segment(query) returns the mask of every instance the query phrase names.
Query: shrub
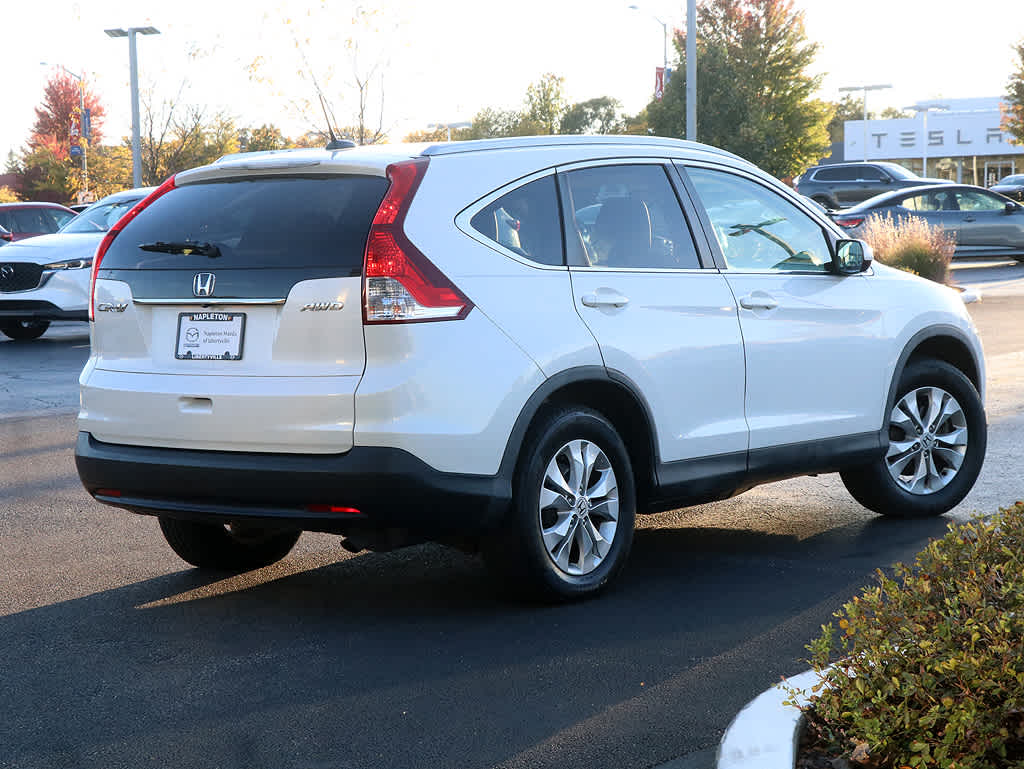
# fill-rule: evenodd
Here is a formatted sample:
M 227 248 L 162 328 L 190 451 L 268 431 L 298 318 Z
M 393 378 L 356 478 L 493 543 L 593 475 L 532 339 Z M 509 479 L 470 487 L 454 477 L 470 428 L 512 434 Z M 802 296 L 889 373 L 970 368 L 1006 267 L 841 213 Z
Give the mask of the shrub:
M 4 186 L 0 186 L 0 203 L 18 202 L 19 198 L 15 192 L 10 187 Z
M 884 264 L 911 272 L 939 283 L 945 283 L 955 247 L 955 240 L 938 227 L 933 227 L 920 218 L 894 220 L 890 214 L 869 216 L 863 225 L 861 237 L 871 245 L 875 258 Z
M 821 636 L 807 647 L 823 680 L 805 708 L 809 727 L 829 751 L 872 767 L 967 769 L 995 767 L 1024 767 L 1024 503 L 1020 502 L 988 520 L 976 519 L 964 526 L 951 525 L 946 537 L 932 541 L 911 566 L 895 565 L 895 580 L 878 571 L 878 586 L 867 588 L 835 614 L 839 626 L 823 625 Z M 844 658 L 830 669 L 827 664 L 838 651 Z

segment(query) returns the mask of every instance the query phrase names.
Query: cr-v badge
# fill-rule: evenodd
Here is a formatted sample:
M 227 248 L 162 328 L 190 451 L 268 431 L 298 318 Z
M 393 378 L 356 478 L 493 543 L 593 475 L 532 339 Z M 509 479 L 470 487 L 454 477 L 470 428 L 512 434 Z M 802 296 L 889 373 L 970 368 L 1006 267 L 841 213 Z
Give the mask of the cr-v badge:
M 123 313 L 127 307 L 127 303 L 100 303 L 96 305 L 96 310 L 100 312 L 110 312 Z
M 338 311 L 344 308 L 344 302 L 338 301 L 332 302 L 313 302 L 305 304 L 301 307 L 300 312 L 309 311 L 317 312 L 328 311 Z
M 216 277 L 213 273 L 208 273 L 202 272 L 196 274 L 193 281 L 193 292 L 196 297 L 208 297 L 213 295 Z

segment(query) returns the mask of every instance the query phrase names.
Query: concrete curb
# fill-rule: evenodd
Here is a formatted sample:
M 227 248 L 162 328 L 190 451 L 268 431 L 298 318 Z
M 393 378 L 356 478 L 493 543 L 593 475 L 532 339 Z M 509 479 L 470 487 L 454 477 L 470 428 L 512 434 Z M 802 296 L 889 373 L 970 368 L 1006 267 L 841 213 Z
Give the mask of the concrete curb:
M 804 716 L 797 707 L 782 704 L 789 697 L 783 686 L 808 692 L 820 679 L 819 674 L 811 669 L 771 687 L 746 705 L 734 719 L 724 734 L 718 750 L 717 769 L 794 769 Z M 807 698 L 801 697 L 797 701 L 805 702 Z

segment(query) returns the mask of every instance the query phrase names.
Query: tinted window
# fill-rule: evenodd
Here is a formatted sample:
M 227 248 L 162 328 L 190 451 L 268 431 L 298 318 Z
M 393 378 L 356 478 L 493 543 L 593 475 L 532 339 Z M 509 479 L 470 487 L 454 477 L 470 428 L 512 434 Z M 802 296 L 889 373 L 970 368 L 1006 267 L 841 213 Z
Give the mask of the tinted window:
M 134 206 L 143 196 L 108 202 L 100 202 L 90 207 L 79 215 L 71 219 L 61 231 L 65 233 L 88 233 L 105 232 L 116 223 L 118 219 Z
M 710 220 L 728 267 L 752 270 L 795 270 L 824 272 L 832 259 L 822 228 L 815 221 L 779 195 L 752 181 L 729 173 L 700 168 L 688 168 L 687 172 L 691 178 Z
M 870 166 L 861 167 L 859 174 L 860 180 L 875 181 L 886 181 L 889 177 L 876 167 Z
M 51 210 L 40 208 L 20 208 L 0 211 L 0 225 L 13 233 L 54 233 L 59 227 L 58 220 L 55 215 L 62 213 L 58 210 Z
M 834 167 L 830 168 L 826 167 L 818 170 L 814 176 L 814 181 L 855 181 L 858 177 L 858 173 L 856 168 L 846 167 Z
M 153 268 L 198 269 L 216 264 L 217 268 L 257 267 L 335 267 L 344 275 L 360 275 L 368 229 L 389 183 L 382 177 L 336 176 L 320 178 L 265 178 L 185 185 L 162 196 L 128 225 L 114 241 L 103 262 L 105 268 Z M 142 250 L 138 246 L 159 241 L 174 243 L 193 241 L 214 244 L 221 254 L 214 260 L 202 254 L 164 253 Z
M 470 223 L 473 228 L 484 236 L 517 254 L 539 263 L 551 265 L 564 264 L 561 227 L 554 176 L 550 175 L 531 182 L 508 193 L 493 202 L 473 216 Z
M 678 200 L 663 167 L 659 165 L 600 166 L 565 173 L 574 209 L 569 225 L 571 236 L 581 242 L 590 265 L 596 267 L 631 268 L 700 268 L 693 239 Z
M 1005 209 L 1006 201 L 999 198 L 991 194 L 979 191 L 960 191 L 955 194 L 960 210 L 967 211 L 1001 211 Z

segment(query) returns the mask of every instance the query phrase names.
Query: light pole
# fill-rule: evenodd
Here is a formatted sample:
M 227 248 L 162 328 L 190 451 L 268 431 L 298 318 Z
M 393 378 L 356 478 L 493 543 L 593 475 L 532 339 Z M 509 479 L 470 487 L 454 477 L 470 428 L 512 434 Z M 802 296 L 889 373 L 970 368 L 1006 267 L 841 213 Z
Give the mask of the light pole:
M 686 131 L 687 139 L 691 141 L 697 141 L 697 120 L 696 109 L 697 87 L 696 52 L 696 0 L 688 0 L 686 24 L 687 32 L 686 55 L 686 78 L 687 84 L 686 107 Z
M 883 84 L 879 85 L 865 85 L 857 86 L 841 87 L 837 90 L 841 92 L 859 91 L 863 91 L 863 160 L 867 161 L 868 114 L 867 105 L 867 93 L 868 91 L 892 88 L 892 84 Z
M 667 71 L 667 51 L 668 31 L 668 27 L 667 23 L 657 16 L 652 14 L 652 18 L 662 26 L 663 30 L 663 69 Z M 642 9 L 637 5 L 633 4 L 628 6 L 631 10 L 642 11 Z
M 113 38 L 128 37 L 129 43 L 130 76 L 131 92 L 132 128 L 132 145 L 133 187 L 142 187 L 141 168 L 141 155 L 138 76 L 136 34 L 153 35 L 159 34 L 159 30 L 151 26 L 146 27 L 131 27 L 126 30 L 121 28 L 109 29 L 104 30 L 107 35 Z
M 82 189 L 78 203 L 86 202 L 89 194 L 88 171 L 88 151 L 89 139 L 85 135 L 84 77 L 84 72 L 80 75 L 73 72 L 62 65 L 53 65 L 78 81 L 80 101 L 79 124 L 79 136 L 85 139 L 84 143 L 79 145 L 82 150 Z M 43 66 L 48 66 L 48 62 L 39 62 Z
M 929 110 L 941 110 L 950 109 L 947 104 L 935 102 L 919 102 L 905 108 L 922 114 L 922 176 L 927 177 L 928 140 L 927 131 L 927 118 Z

